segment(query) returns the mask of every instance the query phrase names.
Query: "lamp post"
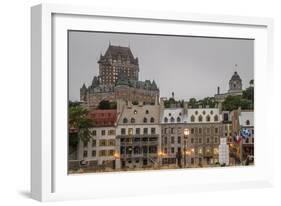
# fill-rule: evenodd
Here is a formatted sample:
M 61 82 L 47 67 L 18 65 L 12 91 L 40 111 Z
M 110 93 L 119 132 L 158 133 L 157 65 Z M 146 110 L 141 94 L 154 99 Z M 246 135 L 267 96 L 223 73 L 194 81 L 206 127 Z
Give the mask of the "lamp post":
M 187 153 L 186 149 L 187 145 L 188 137 L 190 133 L 189 129 L 187 128 L 185 128 L 184 131 L 184 167 L 186 167 L 186 157 Z
M 119 169 L 120 169 L 120 161 L 119 163 L 120 159 L 120 156 L 116 151 L 113 156 L 114 156 L 114 170 Z M 117 161 L 118 159 L 118 163 L 117 165 Z

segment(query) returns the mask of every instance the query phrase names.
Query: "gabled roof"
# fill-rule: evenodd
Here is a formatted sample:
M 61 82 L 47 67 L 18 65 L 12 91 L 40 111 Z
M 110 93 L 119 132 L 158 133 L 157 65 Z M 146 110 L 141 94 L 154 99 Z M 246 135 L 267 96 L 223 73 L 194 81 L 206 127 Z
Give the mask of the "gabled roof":
M 129 47 L 125 47 L 109 45 L 109 46 L 104 56 L 107 58 L 112 57 L 110 58 L 117 59 L 118 59 L 119 55 L 122 58 L 130 58 L 130 60 L 134 60 L 134 57 L 132 53 L 130 48 Z

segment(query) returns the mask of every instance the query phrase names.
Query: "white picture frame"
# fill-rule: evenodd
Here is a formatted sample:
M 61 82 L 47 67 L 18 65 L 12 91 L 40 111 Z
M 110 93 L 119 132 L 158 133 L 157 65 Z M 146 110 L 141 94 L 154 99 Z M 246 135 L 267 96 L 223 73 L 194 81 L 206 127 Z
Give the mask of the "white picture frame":
M 116 10 L 108 8 L 98 8 L 50 4 L 42 4 L 31 8 L 31 77 L 32 81 L 31 88 L 32 95 L 31 104 L 32 113 L 31 118 L 31 197 L 37 200 L 42 201 L 77 199 L 158 193 L 173 193 L 195 191 L 206 191 L 226 189 L 253 187 L 268 187 L 273 185 L 273 146 L 274 136 L 269 127 L 267 109 L 271 105 L 273 86 L 271 79 L 273 75 L 272 49 L 273 43 L 273 20 L 266 18 L 225 16 L 167 12 L 161 13 L 148 11 Z M 162 33 L 185 34 L 197 36 L 207 36 L 237 38 L 255 38 L 255 53 L 254 57 L 255 73 L 255 134 L 256 138 L 255 145 L 255 166 L 244 168 L 239 167 L 203 169 L 158 171 L 76 175 L 68 176 L 66 168 L 67 156 L 65 141 L 55 137 L 64 135 L 67 121 L 65 99 L 67 95 L 67 83 L 65 69 L 67 65 L 66 40 L 66 33 L 68 29 L 86 30 L 121 31 L 128 32 L 133 30 L 137 33 Z M 159 25 L 157 32 L 152 25 Z M 266 142 L 258 137 L 266 137 Z M 138 28 L 131 26 L 138 24 Z M 268 99 L 262 97 L 267 94 Z M 172 31 L 167 29 L 174 27 Z M 267 85 L 265 89 L 262 85 Z

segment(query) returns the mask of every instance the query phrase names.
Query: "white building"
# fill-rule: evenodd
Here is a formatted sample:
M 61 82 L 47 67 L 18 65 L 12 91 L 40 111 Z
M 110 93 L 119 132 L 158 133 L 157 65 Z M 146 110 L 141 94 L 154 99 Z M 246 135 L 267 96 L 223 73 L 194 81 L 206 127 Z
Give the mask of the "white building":
M 222 138 L 220 139 L 219 152 L 219 163 L 222 164 L 229 165 L 229 147 L 227 143 L 227 138 Z

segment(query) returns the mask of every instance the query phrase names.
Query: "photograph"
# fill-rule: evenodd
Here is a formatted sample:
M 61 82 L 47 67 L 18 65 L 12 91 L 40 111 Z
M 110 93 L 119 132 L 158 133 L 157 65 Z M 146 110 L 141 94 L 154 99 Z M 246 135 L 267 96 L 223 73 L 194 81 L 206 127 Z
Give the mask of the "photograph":
M 110 32 L 98 31 L 68 30 L 67 38 L 68 92 L 68 160 L 68 175 L 76 174 L 136 171 L 181 169 L 247 166 L 254 166 L 254 39 L 158 34 Z

